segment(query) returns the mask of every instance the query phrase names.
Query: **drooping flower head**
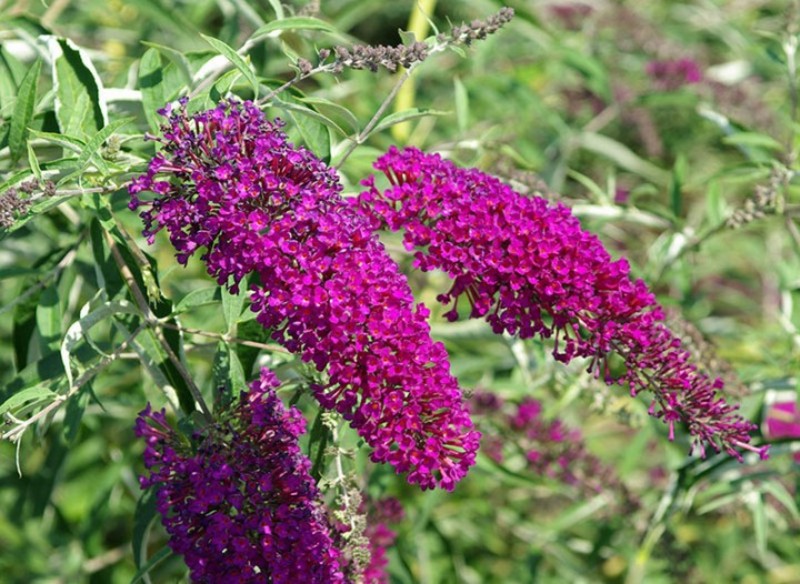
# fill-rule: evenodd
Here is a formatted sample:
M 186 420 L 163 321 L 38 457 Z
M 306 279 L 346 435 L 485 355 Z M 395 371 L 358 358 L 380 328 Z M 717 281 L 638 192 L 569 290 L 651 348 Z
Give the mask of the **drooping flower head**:
M 136 420 L 136 435 L 146 440 L 144 458 L 149 474 L 140 479 L 142 488 L 155 487 L 157 495 L 157 506 L 169 537 L 169 545 L 174 552 L 183 555 L 193 582 L 211 583 L 293 583 L 301 573 L 305 582 L 325 584 L 345 581 L 316 485 L 310 474 L 311 463 L 301 452 L 297 439 L 305 430 L 305 420 L 295 408 L 287 410 L 274 391 L 280 383 L 271 371 L 262 368 L 260 376 L 230 409 L 221 413 L 218 423 L 194 434 L 190 443 L 169 426 L 164 412 L 152 412 L 149 405 Z
M 508 453 L 524 455 L 526 468 L 535 475 L 547 478 L 588 498 L 606 491 L 628 509 L 638 504 L 637 499 L 629 492 L 612 467 L 604 463 L 590 452 L 581 431 L 568 425 L 562 419 L 545 417 L 541 403 L 530 397 L 525 397 L 518 403 L 507 403 L 494 392 L 483 390 L 473 392 L 469 404 L 472 411 L 481 415 L 483 433 L 482 450 L 498 464 L 504 463 Z
M 373 449 L 372 461 L 390 463 L 400 472 L 408 472 L 408 480 L 425 488 L 441 486 L 450 490 L 473 463 L 479 442 L 442 344 L 431 341 L 426 308 L 415 303 L 407 282 L 363 218 L 342 199 L 337 174 L 307 150 L 288 143 L 278 121 L 269 121 L 254 104 L 231 101 L 191 116 L 182 108 L 163 111 L 168 117 L 160 152 L 150 163 L 147 173 L 133 180 L 131 208 L 141 208 L 146 234 L 151 241 L 157 231 L 165 227 L 182 264 L 200 249 L 210 275 L 235 292 L 244 276 L 255 274 L 258 281 L 251 290 L 252 309 L 274 339 L 325 374 L 327 381 L 315 387 L 316 397 L 323 406 L 340 412 Z M 137 194 L 150 190 L 158 195 L 150 202 L 142 202 Z
M 527 338 L 537 335 L 555 339 L 554 358 L 566 363 L 577 357 L 590 358 L 590 370 L 607 382 L 619 382 L 629 386 L 632 395 L 652 391 L 651 414 L 667 422 L 672 440 L 676 423 L 685 422 L 693 438 L 693 448 L 704 455 L 707 445 L 741 459 L 741 449 L 757 450 L 749 444 L 752 425 L 736 413 L 738 406 L 730 405 L 717 393 L 722 382 L 698 372 L 680 342 L 663 323 L 665 315 L 643 281 L 631 281 L 626 259 L 613 260 L 596 236 L 584 230 L 565 205 L 550 206 L 543 198 L 522 196 L 500 181 L 475 169 L 462 169 L 436 155 L 409 148 L 402 151 L 393 148 L 375 163 L 375 168 L 385 174 L 391 186 L 381 191 L 372 176 L 363 183 L 368 189 L 352 202 L 369 219 L 373 229 L 405 230 L 404 241 L 408 250 L 415 250 L 415 266 L 424 271 L 439 269 L 453 278 L 452 288 L 438 299 L 453 306 L 446 316 L 452 320 L 459 318 L 458 303 L 464 300 L 470 304 L 469 317 L 484 317 L 497 333 L 505 332 Z M 614 376 L 608 362 L 613 353 L 624 360 L 624 373 Z

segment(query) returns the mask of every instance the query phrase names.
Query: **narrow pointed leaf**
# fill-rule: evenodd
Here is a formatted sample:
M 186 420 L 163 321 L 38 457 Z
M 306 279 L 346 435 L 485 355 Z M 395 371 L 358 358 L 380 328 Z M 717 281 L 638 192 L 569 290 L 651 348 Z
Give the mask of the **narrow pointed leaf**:
M 38 81 L 42 65 L 41 60 L 37 60 L 24 77 L 18 91 L 17 99 L 10 124 L 9 137 L 9 146 L 12 165 L 20 159 L 27 148 L 26 143 L 28 132 L 28 127 L 33 117 L 35 107 Z

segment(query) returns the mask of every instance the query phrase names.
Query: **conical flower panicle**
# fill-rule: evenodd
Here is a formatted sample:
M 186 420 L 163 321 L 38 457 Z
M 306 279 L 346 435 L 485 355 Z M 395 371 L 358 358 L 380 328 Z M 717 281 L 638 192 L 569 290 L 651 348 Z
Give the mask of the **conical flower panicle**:
M 305 421 L 298 410 L 285 408 L 274 390 L 280 383 L 271 371 L 262 369 L 260 376 L 230 409 L 222 413 L 217 424 L 195 434 L 190 444 L 168 425 L 164 412 L 152 412 L 149 404 L 136 421 L 136 435 L 146 440 L 144 458 L 149 474 L 140 479 L 142 488 L 156 488 L 157 506 L 169 537 L 169 546 L 176 553 L 183 555 L 193 582 L 210 583 L 294 583 L 302 573 L 304 582 L 324 584 L 345 581 L 339 557 L 315 482 L 310 475 L 310 461 L 301 452 L 297 438 L 305 431 Z
M 329 382 L 314 389 L 320 404 L 341 413 L 373 449 L 372 461 L 390 463 L 400 472 L 408 472 L 408 481 L 426 488 L 440 486 L 450 490 L 474 462 L 480 438 L 470 419 L 443 345 L 432 341 L 425 306 L 415 304 L 408 283 L 364 220 L 341 196 L 337 174 L 307 150 L 288 143 L 277 122 L 269 121 L 253 104 L 230 101 L 190 117 L 183 107 L 162 112 L 169 117 L 160 152 L 150 163 L 147 173 L 133 180 L 131 208 L 140 208 L 150 242 L 159 229 L 166 229 L 182 264 L 201 249 L 209 274 L 235 292 L 245 275 L 257 274 L 259 282 L 251 291 L 252 309 L 276 341 L 326 373 Z M 148 190 L 158 195 L 150 202 L 142 202 L 137 195 Z
M 566 363 L 577 357 L 590 358 L 590 370 L 609 383 L 618 382 L 627 385 L 633 395 L 646 391 L 653 392 L 651 414 L 667 422 L 671 439 L 677 422 L 684 422 L 693 437 L 693 448 L 704 455 L 707 445 L 741 459 L 741 450 L 754 450 L 766 457 L 766 448 L 759 450 L 749 444 L 752 424 L 736 414 L 737 406 L 728 404 L 717 394 L 722 381 L 708 378 L 690 363 L 690 355 L 663 322 L 665 315 L 642 280 L 631 281 L 626 259 L 613 260 L 595 235 L 583 230 L 577 218 L 563 205 L 550 206 L 543 198 L 522 196 L 500 181 L 475 169 L 462 169 L 434 154 L 430 155 L 411 147 L 401 151 L 393 148 L 375 163 L 375 168 L 385 174 L 392 186 L 380 191 L 372 177 L 362 183 L 368 188 L 352 203 L 371 223 L 371 229 L 405 230 L 405 247 L 415 251 L 415 266 L 424 271 L 441 269 L 453 279 L 452 288 L 438 299 L 453 306 L 446 316 L 452 320 L 458 319 L 458 303 L 463 299 L 470 304 L 470 317 L 484 317 L 497 333 L 505 332 L 527 338 L 537 335 L 555 340 L 554 357 Z M 612 352 L 622 356 L 626 371 L 618 378 L 611 377 L 607 358 Z

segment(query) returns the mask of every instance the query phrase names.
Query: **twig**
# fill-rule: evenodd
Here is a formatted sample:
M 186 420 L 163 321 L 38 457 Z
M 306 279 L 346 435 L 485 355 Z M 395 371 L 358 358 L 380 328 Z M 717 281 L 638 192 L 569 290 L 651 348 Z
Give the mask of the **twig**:
M 390 93 L 384 100 L 367 125 L 358 135 L 352 138 L 350 143 L 335 166 L 335 168 L 340 168 L 341 166 L 357 147 L 364 143 L 372 131 L 378 124 L 382 116 L 388 108 L 403 85 L 409 78 L 420 62 L 415 62 L 408 67 L 403 75 L 398 78 Z
M 198 329 L 191 328 L 167 322 L 164 318 L 159 321 L 160 326 L 185 333 L 208 337 L 232 343 L 274 352 L 280 352 L 290 354 L 290 351 L 279 345 L 275 344 L 268 344 L 242 339 L 224 334 L 205 331 Z
M 128 347 L 131 342 L 146 328 L 146 324 L 142 324 L 131 333 L 113 352 L 100 358 L 98 362 L 77 379 L 72 387 L 70 387 L 67 393 L 58 395 L 52 402 L 26 420 L 19 420 L 7 412 L 6 417 L 18 425 L 4 433 L 0 434 L 0 440 L 19 441 L 29 427 L 56 410 L 75 394 L 98 373 L 118 358 Z

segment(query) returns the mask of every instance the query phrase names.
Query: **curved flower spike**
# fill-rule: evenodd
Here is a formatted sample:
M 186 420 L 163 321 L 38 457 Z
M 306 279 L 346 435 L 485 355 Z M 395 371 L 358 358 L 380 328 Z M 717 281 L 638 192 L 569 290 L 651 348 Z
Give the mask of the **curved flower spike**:
M 693 449 L 704 456 L 707 445 L 716 451 L 723 450 L 741 461 L 741 450 L 757 451 L 764 458 L 768 451 L 751 446 L 749 433 L 755 426 L 736 413 L 738 406 L 728 404 L 717 394 L 723 383 L 698 372 L 680 341 L 663 323 L 664 315 L 653 294 L 641 280 L 631 281 L 626 259 L 613 261 L 596 236 L 582 229 L 578 219 L 563 205 L 550 206 L 544 198 L 523 196 L 495 178 L 474 169 L 462 169 L 436 155 L 409 148 L 402 151 L 393 148 L 375 162 L 375 168 L 385 174 L 392 186 L 381 192 L 372 177 L 362 182 L 367 188 L 352 204 L 371 221 L 372 229 L 405 230 L 404 242 L 408 250 L 416 250 L 415 266 L 424 271 L 441 269 L 454 279 L 452 288 L 438 299 L 444 303 L 455 303 L 446 316 L 452 320 L 458 319 L 457 303 L 463 298 L 470 304 L 470 317 L 484 317 L 497 333 L 505 332 L 527 338 L 537 335 L 555 338 L 554 358 L 566 363 L 577 357 L 590 358 L 589 369 L 608 383 L 617 382 L 627 385 L 633 395 L 651 390 L 653 397 L 650 413 L 668 424 L 670 440 L 676 423 L 685 422 L 693 438 Z M 624 360 L 625 372 L 617 378 L 610 373 L 608 358 L 613 352 Z
M 260 282 L 251 288 L 252 309 L 276 341 L 326 373 L 329 382 L 314 389 L 321 405 L 339 411 L 373 449 L 372 461 L 390 463 L 400 472 L 408 472 L 408 481 L 424 488 L 452 488 L 474 463 L 479 441 L 442 344 L 431 341 L 426 307 L 416 306 L 407 281 L 361 216 L 344 201 L 336 173 L 307 150 L 288 143 L 278 121 L 269 121 L 254 104 L 231 101 L 192 116 L 183 109 L 162 111 L 168 118 L 160 153 L 150 162 L 147 173 L 135 179 L 130 188 L 132 209 L 141 208 L 149 241 L 159 229 L 166 228 L 181 264 L 200 249 L 209 274 L 235 292 L 244 276 L 255 274 Z M 140 201 L 137 194 L 150 190 L 158 196 L 151 202 Z

